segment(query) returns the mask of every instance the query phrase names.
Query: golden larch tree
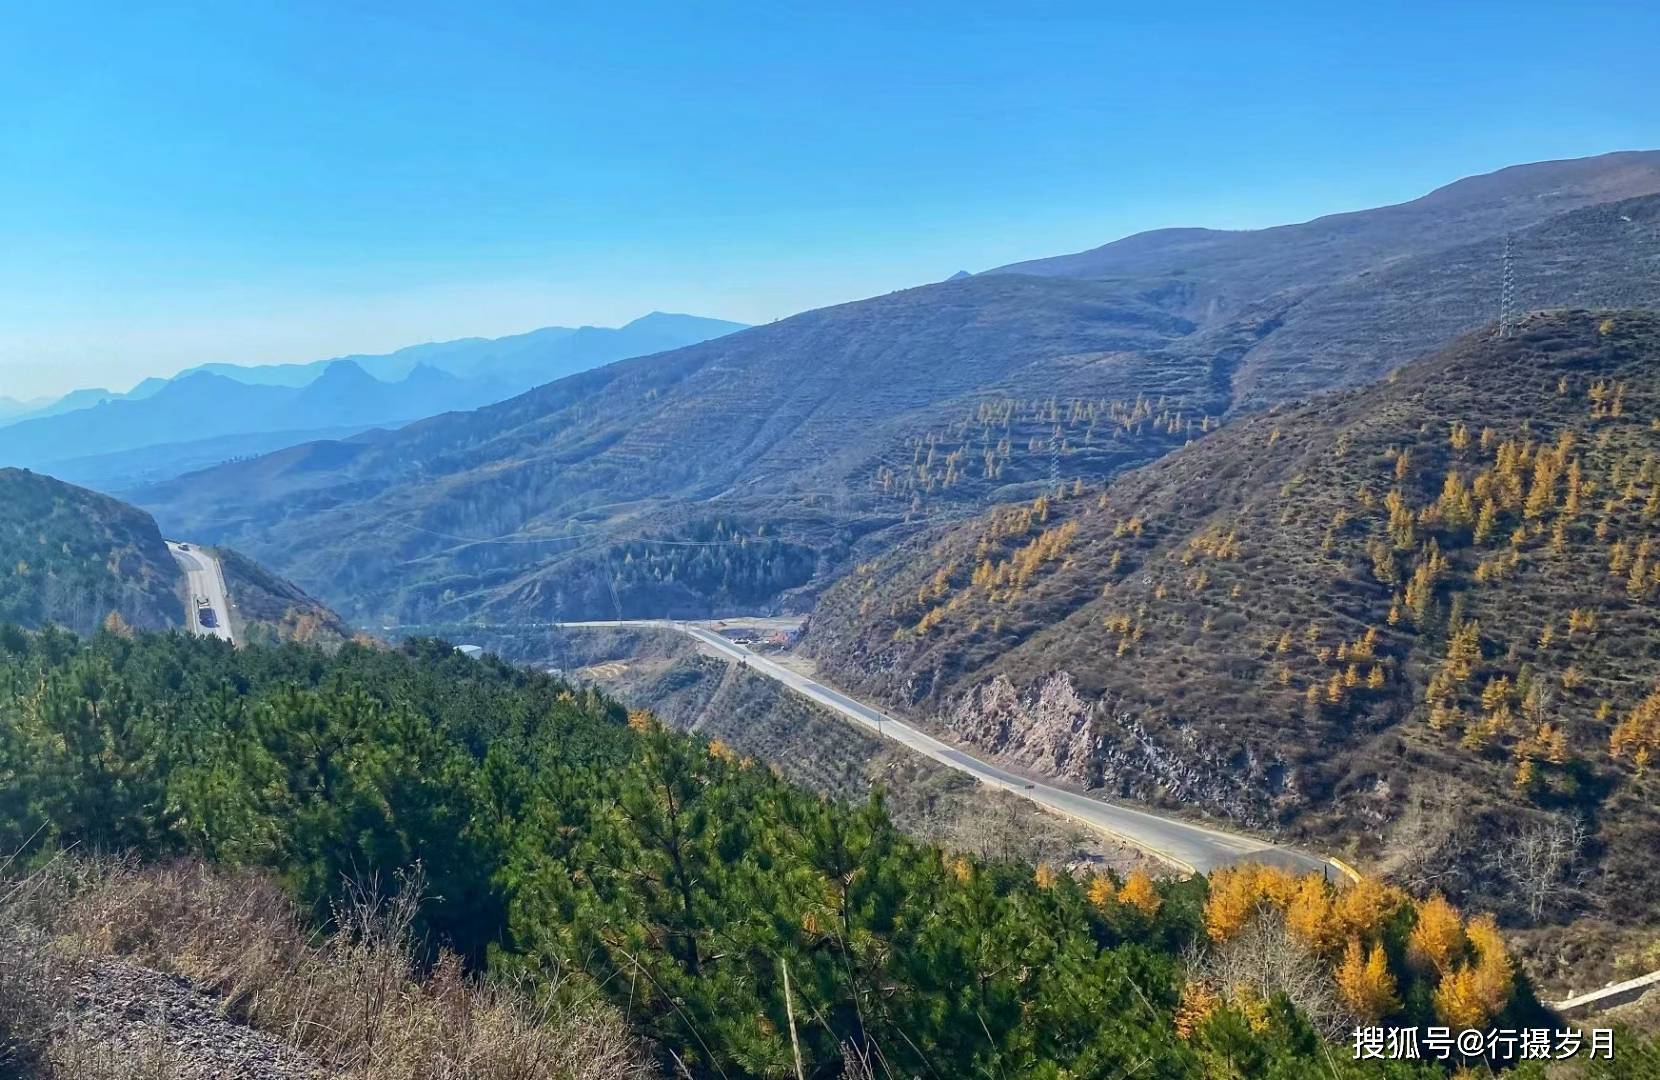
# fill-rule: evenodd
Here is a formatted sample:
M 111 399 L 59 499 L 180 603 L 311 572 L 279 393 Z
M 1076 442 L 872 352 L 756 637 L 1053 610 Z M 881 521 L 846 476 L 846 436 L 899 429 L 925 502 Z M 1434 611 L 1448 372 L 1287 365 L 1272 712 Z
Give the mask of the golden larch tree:
M 1162 899 L 1159 895 L 1149 875 L 1141 869 L 1136 869 L 1129 874 L 1117 895 L 1118 902 L 1135 909 L 1150 918 L 1156 915 L 1162 903 Z
M 1438 892 L 1418 905 L 1417 920 L 1408 938 L 1408 957 L 1416 966 L 1445 974 L 1449 970 L 1453 960 L 1464 949 L 1465 937 L 1462 921 L 1456 909 Z
M 1399 1007 L 1394 976 L 1389 970 L 1386 955 L 1381 943 L 1374 943 L 1369 952 L 1365 950 L 1359 938 L 1350 937 L 1335 973 L 1335 980 L 1341 997 L 1358 1021 L 1368 1024 L 1373 1023 Z

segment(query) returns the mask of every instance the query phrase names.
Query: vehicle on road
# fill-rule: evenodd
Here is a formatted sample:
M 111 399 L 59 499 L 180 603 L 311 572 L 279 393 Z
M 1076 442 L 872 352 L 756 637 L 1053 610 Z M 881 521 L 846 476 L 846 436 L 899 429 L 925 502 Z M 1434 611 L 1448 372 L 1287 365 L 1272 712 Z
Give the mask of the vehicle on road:
M 196 599 L 197 609 L 197 621 L 203 628 L 216 628 L 218 624 L 218 619 L 215 611 L 208 599 L 200 597 Z

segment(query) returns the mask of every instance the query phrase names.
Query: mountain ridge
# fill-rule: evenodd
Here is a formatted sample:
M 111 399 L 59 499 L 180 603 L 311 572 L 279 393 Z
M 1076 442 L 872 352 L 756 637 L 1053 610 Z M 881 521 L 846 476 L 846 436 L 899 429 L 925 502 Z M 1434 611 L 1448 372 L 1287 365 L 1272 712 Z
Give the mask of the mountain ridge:
M 1265 246 L 1284 269 L 1270 280 L 1270 292 L 1296 284 L 1310 261 L 1357 268 L 1360 263 L 1447 246 L 1433 233 L 1445 222 L 1422 215 L 1423 210 L 1467 209 L 1483 221 L 1475 230 L 1486 236 L 1533 224 L 1565 211 L 1660 191 L 1660 150 L 1631 150 L 1581 158 L 1521 164 L 1458 179 L 1411 200 L 1372 209 L 1334 213 L 1295 223 L 1250 230 L 1183 228 L 1151 230 L 1076 253 L 1007 264 L 987 272 L 1086 277 L 1164 275 L 1189 270 L 1196 254 L 1207 249 L 1221 265 L 1224 279 L 1246 272 L 1260 274 L 1263 265 L 1258 250 Z M 1358 255 L 1317 251 L 1336 235 L 1361 248 Z
M 1293 253 L 1239 306 L 1240 271 L 1280 257 L 1285 239 L 1205 276 L 1099 279 L 992 272 L 818 310 L 651 358 L 592 370 L 491 407 L 381 435 L 206 473 L 137 496 L 165 519 L 251 546 L 336 603 L 361 603 L 360 616 L 397 621 L 577 617 L 719 613 L 733 573 L 774 581 L 765 605 L 800 608 L 853 563 L 936 520 L 1033 495 L 1051 473 L 1097 481 L 1204 435 L 1229 416 L 1372 378 L 1497 313 L 1503 242 L 1490 227 L 1536 221 L 1515 231 L 1520 291 L 1528 305 L 1660 306 L 1660 264 L 1645 253 L 1660 243 L 1660 195 L 1579 208 L 1586 199 L 1660 183 L 1660 154 L 1536 166 L 1460 187 L 1414 208 L 1418 253 L 1367 264 L 1398 211 L 1358 212 L 1343 219 L 1368 239 L 1355 251 L 1302 258 L 1313 241 L 1292 227 Z M 775 559 L 698 568 L 646 548 L 695 543 L 736 527 L 722 545 L 767 533 Z M 1544 208 L 1515 194 L 1559 191 Z M 793 570 L 808 551 L 816 565 L 806 580 Z M 1496 208 L 1480 202 L 1488 190 L 1510 192 Z M 1451 202 L 1455 216 L 1433 221 L 1435 207 Z M 1388 291 L 1369 286 L 1391 274 Z
M 78 391 L 31 415 L 16 415 L 0 427 L 0 462 L 52 472 L 69 462 L 78 479 L 115 491 L 127 487 L 133 470 L 97 464 L 99 457 L 120 452 L 144 452 L 147 473 L 168 469 L 167 445 L 246 436 L 244 444 L 228 446 L 227 458 L 266 450 L 272 432 L 397 425 L 443 412 L 486 405 L 567 373 L 626 356 L 643 355 L 707 338 L 738 325 L 699 317 L 655 312 L 618 329 L 588 327 L 411 347 L 385 356 L 342 357 L 303 366 L 308 376 L 302 384 L 283 368 L 278 373 L 296 385 L 248 381 L 249 370 L 227 365 L 203 365 L 166 380 L 149 379 L 127 396 L 102 391 Z M 187 454 L 169 476 L 203 464 Z

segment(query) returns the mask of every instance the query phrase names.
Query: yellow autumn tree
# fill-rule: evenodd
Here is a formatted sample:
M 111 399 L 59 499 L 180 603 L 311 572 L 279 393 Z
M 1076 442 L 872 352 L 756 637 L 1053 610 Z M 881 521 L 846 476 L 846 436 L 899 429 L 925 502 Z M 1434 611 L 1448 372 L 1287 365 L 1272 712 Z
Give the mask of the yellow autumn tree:
M 1301 879 L 1296 892 L 1286 910 L 1286 926 L 1289 931 L 1317 952 L 1326 953 L 1335 948 L 1340 938 L 1340 929 L 1334 917 L 1331 891 L 1319 875 L 1311 874 Z
M 1256 888 L 1254 868 L 1249 863 L 1233 867 L 1225 867 L 1212 872 L 1209 881 L 1209 890 L 1204 911 L 1206 932 L 1213 941 L 1220 942 L 1228 940 L 1248 923 L 1257 910 L 1261 898 Z
M 1136 869 L 1129 874 L 1117 895 L 1118 902 L 1139 911 L 1144 915 L 1150 918 L 1156 915 L 1162 903 L 1162 899 L 1159 895 L 1149 875 L 1144 870 Z
M 1433 993 L 1432 1001 L 1436 1015 L 1442 1023 L 1455 1030 L 1478 1027 L 1489 1017 L 1473 969 L 1468 967 L 1462 967 L 1443 976 Z
M 1514 968 L 1492 915 L 1482 915 L 1471 919 L 1466 931 L 1468 938 L 1476 953 L 1476 961 L 1473 967 L 1473 989 L 1488 1016 L 1495 1015 L 1502 1011 L 1511 998 L 1514 987 Z
M 1177 1036 L 1185 1040 L 1191 1038 L 1201 1024 L 1213 1014 L 1220 1003 L 1219 996 L 1209 986 L 1197 981 L 1189 981 L 1183 988 L 1174 1019 L 1174 1024 Z
M 1332 909 L 1340 933 L 1347 936 L 1369 937 L 1375 934 L 1403 901 L 1402 893 L 1374 878 L 1364 876 L 1338 893 Z
M 1369 952 L 1364 949 L 1359 938 L 1351 937 L 1346 945 L 1343 957 L 1334 974 L 1340 996 L 1358 1021 L 1370 1024 L 1398 1008 L 1400 1003 L 1396 995 L 1396 982 L 1388 967 L 1386 954 L 1381 943 L 1374 943 Z
M 1635 759 L 1638 754 L 1646 753 L 1651 756 L 1655 751 L 1660 750 L 1660 687 L 1649 693 L 1641 702 L 1615 725 L 1610 737 L 1610 752 L 1612 757 L 1619 758 L 1629 754 Z
M 1438 892 L 1418 905 L 1417 919 L 1408 939 L 1408 959 L 1417 967 L 1447 974 L 1455 957 L 1464 949 L 1465 937 L 1462 921 L 1456 909 Z
M 1099 910 L 1104 910 L 1108 909 L 1117 896 L 1117 892 L 1110 878 L 1102 874 L 1096 874 L 1091 877 L 1085 893 L 1090 904 Z

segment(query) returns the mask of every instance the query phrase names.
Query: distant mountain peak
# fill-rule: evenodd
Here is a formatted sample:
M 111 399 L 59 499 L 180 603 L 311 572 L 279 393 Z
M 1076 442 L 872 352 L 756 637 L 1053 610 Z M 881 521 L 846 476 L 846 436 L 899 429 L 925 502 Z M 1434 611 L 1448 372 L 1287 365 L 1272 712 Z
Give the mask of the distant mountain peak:
M 960 280 L 975 276 L 966 270 L 959 270 L 946 279 L 947 282 Z
M 455 383 L 461 381 L 458 377 L 438 367 L 423 361 L 414 366 L 402 382 L 406 385 L 413 384 L 438 384 Z
M 334 384 L 366 385 L 380 382 L 354 359 L 342 358 L 330 362 L 312 385 L 313 387 Z
M 729 321 L 682 313 L 654 310 L 623 325 L 620 330 L 669 329 L 691 326 L 738 328 L 745 325 Z

